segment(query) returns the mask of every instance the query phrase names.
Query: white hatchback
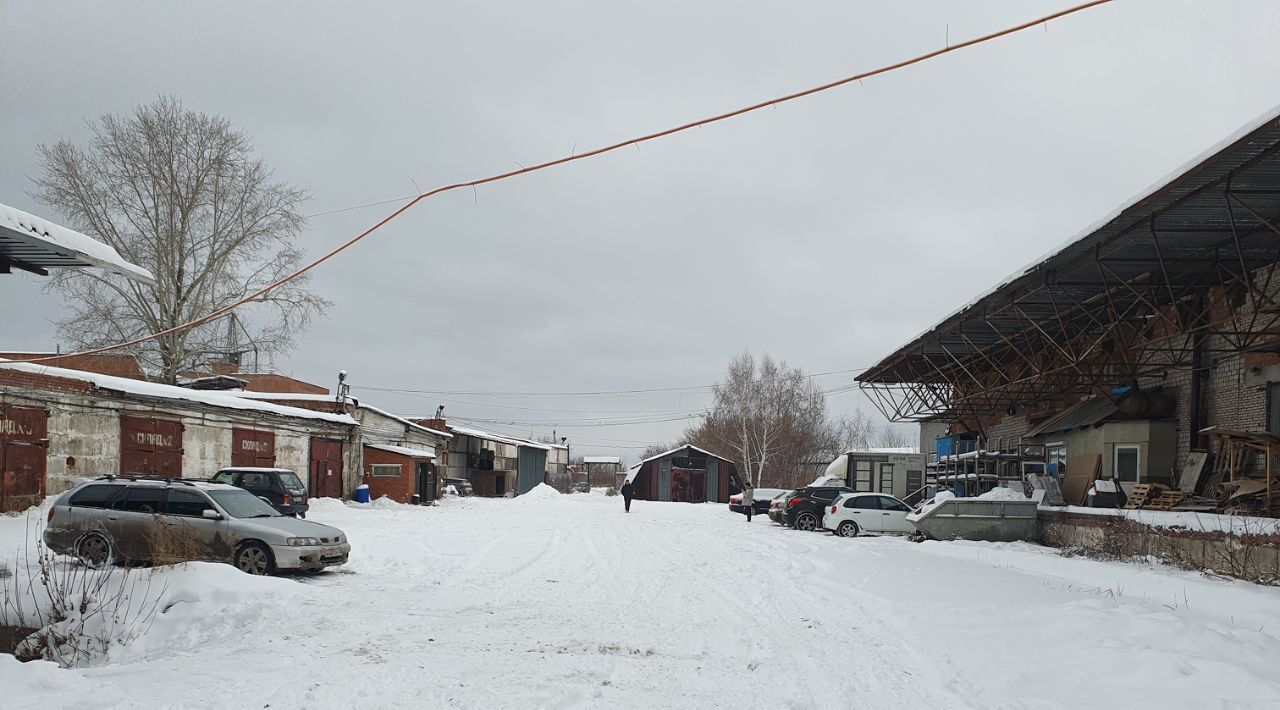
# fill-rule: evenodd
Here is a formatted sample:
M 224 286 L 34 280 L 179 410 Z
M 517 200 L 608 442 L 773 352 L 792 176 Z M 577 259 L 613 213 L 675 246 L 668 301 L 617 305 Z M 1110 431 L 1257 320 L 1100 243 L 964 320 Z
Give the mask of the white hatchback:
M 824 528 L 830 530 L 839 536 L 852 537 L 862 532 L 873 533 L 907 534 L 915 531 L 915 527 L 906 519 L 912 508 L 892 495 L 862 492 L 844 494 L 825 509 L 822 523 Z

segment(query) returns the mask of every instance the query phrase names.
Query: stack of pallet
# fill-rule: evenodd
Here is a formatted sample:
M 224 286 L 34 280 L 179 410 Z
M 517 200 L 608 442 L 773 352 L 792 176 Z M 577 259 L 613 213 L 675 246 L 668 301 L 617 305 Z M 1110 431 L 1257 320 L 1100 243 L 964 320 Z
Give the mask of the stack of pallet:
M 1170 510 L 1181 504 L 1187 495 L 1179 491 L 1168 490 L 1161 493 L 1150 501 L 1144 508 L 1151 510 Z
M 1157 499 L 1161 499 L 1170 493 L 1169 487 L 1158 483 L 1146 483 L 1135 485 L 1129 494 L 1128 501 L 1125 506 L 1126 509 L 1139 509 L 1147 507 Z

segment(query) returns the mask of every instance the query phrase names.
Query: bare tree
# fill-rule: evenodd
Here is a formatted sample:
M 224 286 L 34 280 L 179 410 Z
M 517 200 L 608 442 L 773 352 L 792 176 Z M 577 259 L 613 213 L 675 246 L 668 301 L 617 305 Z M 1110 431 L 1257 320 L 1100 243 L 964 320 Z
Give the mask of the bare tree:
M 670 444 L 655 443 L 648 446 L 639 454 L 639 460 L 643 461 L 654 456 L 667 452 L 676 447 Z
M 903 428 L 886 423 L 877 431 L 875 436 L 876 446 L 886 448 L 914 448 L 914 443 L 907 432 Z
M 67 301 L 72 313 L 58 323 L 61 335 L 81 349 L 158 333 L 228 305 L 296 270 L 303 254 L 295 241 L 306 219 L 297 210 L 306 197 L 304 190 L 275 180 L 267 164 L 253 155 L 250 140 L 223 118 L 188 110 L 175 98 L 161 98 L 125 116 L 106 114 L 88 126 L 93 136 L 84 148 L 65 141 L 38 147 L 43 170 L 32 196 L 61 212 L 70 225 L 112 246 L 128 260 L 150 269 L 157 279 L 153 286 L 92 270 L 62 270 L 49 282 Z M 269 356 L 291 348 L 294 337 L 328 306 L 302 277 L 261 298 L 239 323 L 232 323 L 249 341 L 242 347 Z M 158 338 L 139 352 L 147 366 L 167 382 L 239 338 L 223 321 Z
M 858 408 L 850 415 L 843 415 L 831 422 L 831 437 L 835 444 L 834 450 L 830 451 L 833 457 L 849 451 L 868 449 L 876 435 L 875 426 L 870 416 Z
M 714 387 L 714 405 L 705 420 L 689 433 L 693 443 L 727 451 L 736 458 L 743 478 L 758 486 L 767 481 L 790 479 L 790 468 L 820 445 L 828 430 L 825 397 L 820 389 L 799 369 L 774 360 L 766 354 L 757 361 L 751 353 L 744 353 L 730 363 L 725 381 Z

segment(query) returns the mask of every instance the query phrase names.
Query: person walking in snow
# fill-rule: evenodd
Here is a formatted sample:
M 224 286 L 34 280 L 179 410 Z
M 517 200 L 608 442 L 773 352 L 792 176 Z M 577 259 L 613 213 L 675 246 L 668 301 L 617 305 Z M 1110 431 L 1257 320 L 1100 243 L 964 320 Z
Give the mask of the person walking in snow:
M 631 503 L 634 491 L 631 481 L 625 481 L 620 490 L 620 492 L 624 500 L 625 511 L 629 513 Z
M 745 509 L 745 514 L 748 522 L 752 522 L 751 521 L 754 510 L 754 498 L 753 489 L 749 481 L 744 483 L 743 490 L 741 496 L 741 502 Z

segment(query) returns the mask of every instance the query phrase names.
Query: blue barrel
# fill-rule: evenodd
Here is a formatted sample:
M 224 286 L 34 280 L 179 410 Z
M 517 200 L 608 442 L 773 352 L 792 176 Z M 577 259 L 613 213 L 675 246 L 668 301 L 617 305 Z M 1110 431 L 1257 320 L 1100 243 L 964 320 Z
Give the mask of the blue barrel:
M 362 484 L 355 490 L 355 501 L 359 503 L 370 503 L 370 492 L 368 484 Z

